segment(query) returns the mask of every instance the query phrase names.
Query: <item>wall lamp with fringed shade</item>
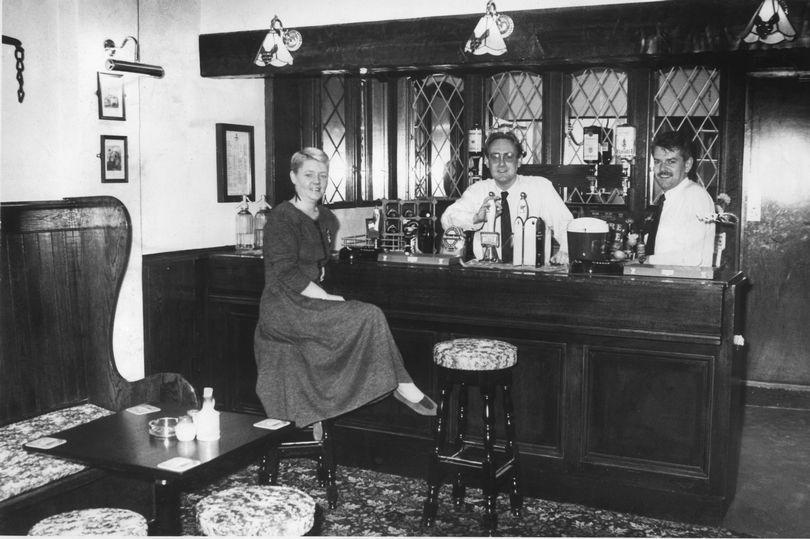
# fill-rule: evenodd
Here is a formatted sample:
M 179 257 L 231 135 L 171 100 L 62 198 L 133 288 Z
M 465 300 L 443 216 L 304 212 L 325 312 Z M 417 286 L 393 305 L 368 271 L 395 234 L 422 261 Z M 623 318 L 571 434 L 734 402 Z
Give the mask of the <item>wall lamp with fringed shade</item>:
M 139 55 L 139 44 L 136 38 L 132 36 L 127 36 L 120 46 L 116 47 L 114 42 L 108 38 L 104 42 L 104 47 L 107 54 L 107 58 L 105 63 L 106 69 L 110 71 L 125 72 L 151 76 L 161 78 L 164 76 L 164 69 L 160 66 L 141 63 Z M 134 55 L 134 61 L 121 60 L 114 57 L 117 52 L 122 49 L 131 40 L 134 44 L 135 48 Z
M 504 40 L 511 35 L 514 29 L 514 22 L 510 16 L 498 13 L 494 2 L 490 0 L 487 4 L 484 16 L 478 22 L 473 32 L 473 34 L 468 40 L 463 51 L 477 55 L 489 54 L 498 56 L 503 54 L 508 51 Z
M 743 41 L 749 43 L 760 42 L 768 44 L 775 44 L 786 40 L 790 41 L 795 38 L 796 32 L 788 19 L 788 9 L 783 0 L 763 0 L 743 33 Z
M 254 63 L 259 66 L 263 67 L 270 65 L 277 67 L 282 67 L 293 63 L 293 58 L 290 53 L 298 50 L 302 44 L 302 36 L 297 30 L 285 28 L 277 15 L 271 21 L 270 29 L 264 39 L 255 58 Z

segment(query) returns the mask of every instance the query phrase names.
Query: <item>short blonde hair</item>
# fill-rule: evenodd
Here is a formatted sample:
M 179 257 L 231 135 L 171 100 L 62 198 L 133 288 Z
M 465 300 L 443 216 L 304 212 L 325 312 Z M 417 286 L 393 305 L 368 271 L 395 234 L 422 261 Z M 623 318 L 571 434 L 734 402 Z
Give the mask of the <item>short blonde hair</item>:
M 292 172 L 297 172 L 301 167 L 305 161 L 314 160 L 322 163 L 328 166 L 329 160 L 328 155 L 319 148 L 311 147 L 305 147 L 292 155 L 290 167 Z

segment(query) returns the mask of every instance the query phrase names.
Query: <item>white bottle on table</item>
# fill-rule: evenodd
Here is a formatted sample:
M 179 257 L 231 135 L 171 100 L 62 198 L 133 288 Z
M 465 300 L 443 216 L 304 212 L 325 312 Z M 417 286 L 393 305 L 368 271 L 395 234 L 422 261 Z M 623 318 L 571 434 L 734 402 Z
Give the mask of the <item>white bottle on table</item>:
M 196 436 L 198 441 L 214 441 L 220 439 L 220 413 L 214 409 L 215 402 L 213 396 L 213 388 L 209 387 L 205 387 L 203 393 L 203 401 L 202 406 L 199 412 L 196 416 L 196 421 L 197 431 Z

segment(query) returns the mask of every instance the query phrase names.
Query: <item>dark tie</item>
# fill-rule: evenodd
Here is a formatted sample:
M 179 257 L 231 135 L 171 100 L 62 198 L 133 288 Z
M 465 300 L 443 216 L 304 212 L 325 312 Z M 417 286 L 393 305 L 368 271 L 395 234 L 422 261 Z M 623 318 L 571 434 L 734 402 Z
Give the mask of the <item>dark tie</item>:
M 512 262 L 513 258 L 511 215 L 508 203 L 508 191 L 502 191 L 501 195 L 502 205 L 501 224 L 502 262 Z
M 649 232 L 645 249 L 646 256 L 654 254 L 657 233 L 663 206 L 665 201 L 665 194 L 662 194 L 659 198 L 657 203 L 653 208 L 652 218 L 649 227 Z

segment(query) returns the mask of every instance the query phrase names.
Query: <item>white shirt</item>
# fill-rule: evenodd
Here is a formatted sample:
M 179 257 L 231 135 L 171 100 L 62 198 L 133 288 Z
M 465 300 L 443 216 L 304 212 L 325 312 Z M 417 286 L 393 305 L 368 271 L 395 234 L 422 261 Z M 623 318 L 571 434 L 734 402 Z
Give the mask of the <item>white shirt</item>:
M 700 219 L 711 216 L 716 210 L 711 197 L 701 185 L 685 177 L 681 183 L 666 192 L 655 243 L 655 252 L 646 261 L 652 264 L 660 264 L 694 266 L 712 266 L 715 242 L 715 224 L 711 222 L 707 223 Z
M 521 193 L 525 193 L 528 206 L 528 217 L 540 217 L 553 231 L 553 236 L 560 245 L 557 261 L 561 263 L 567 262 L 567 225 L 574 218 L 548 179 L 538 176 L 518 176 L 512 186 L 506 190 L 509 194 L 507 200 L 512 219 L 518 216 L 518 208 L 521 197 Z M 500 197 L 502 190 L 492 178 L 479 181 L 469 186 L 458 200 L 446 209 L 440 220 L 444 229 L 454 225 L 464 230 L 476 230 L 474 241 L 474 252 L 477 258 L 483 257 L 483 250 L 480 243 L 480 233 L 483 223 L 473 224 L 473 218 L 491 191 L 496 197 Z M 494 230 L 500 233 L 501 217 L 497 217 Z

